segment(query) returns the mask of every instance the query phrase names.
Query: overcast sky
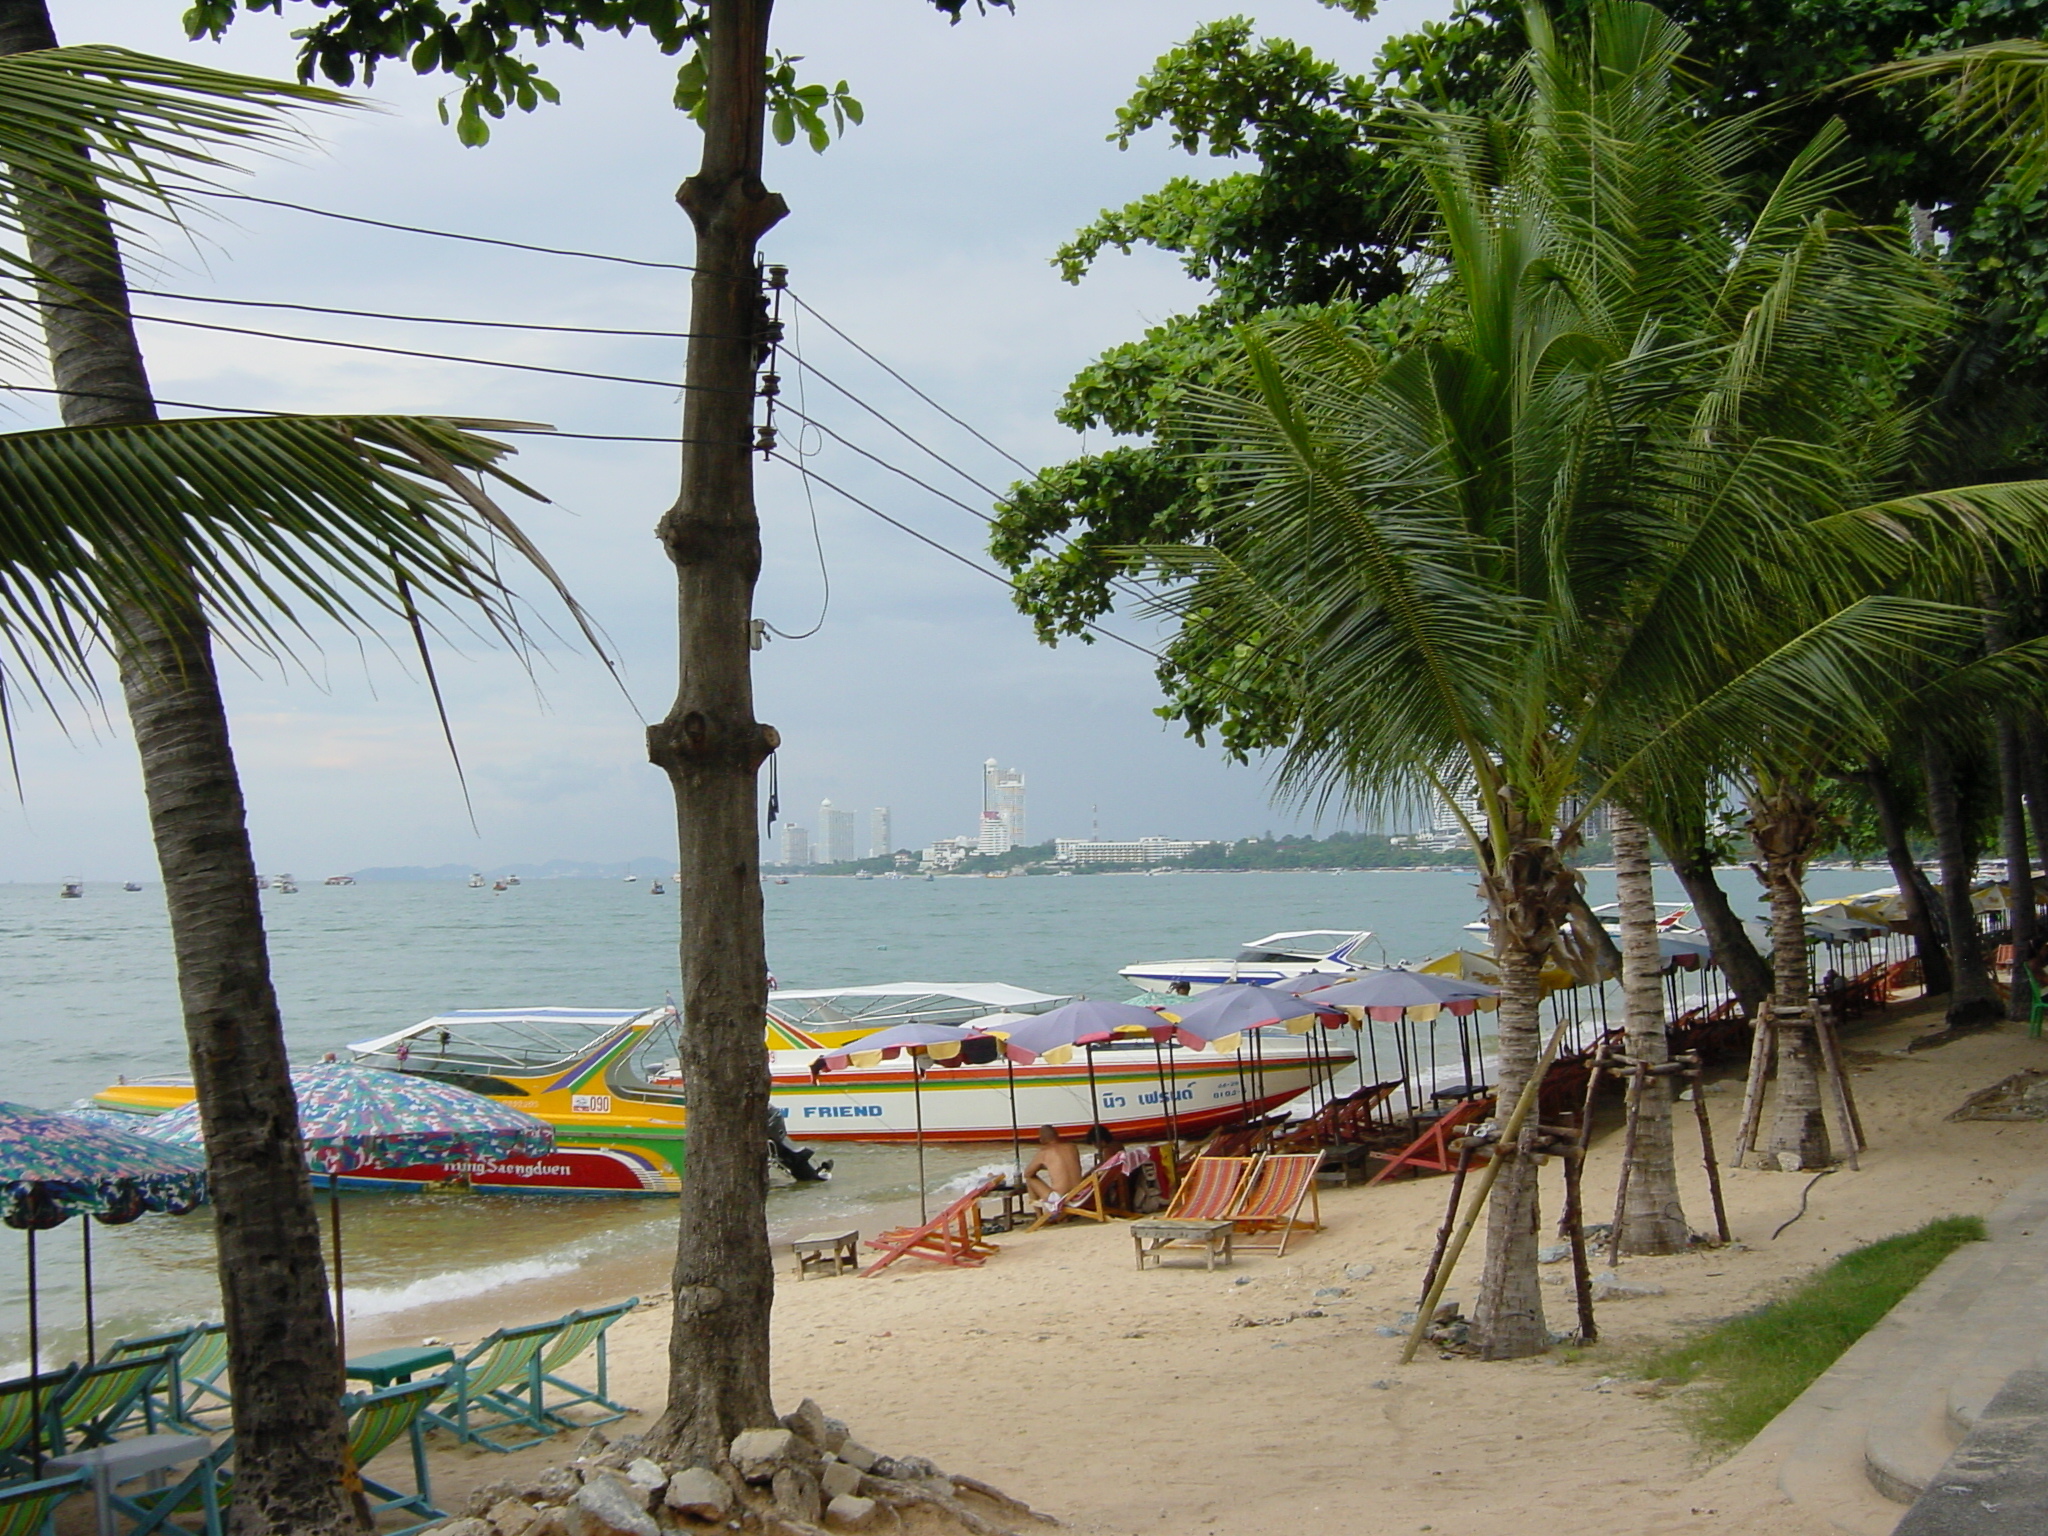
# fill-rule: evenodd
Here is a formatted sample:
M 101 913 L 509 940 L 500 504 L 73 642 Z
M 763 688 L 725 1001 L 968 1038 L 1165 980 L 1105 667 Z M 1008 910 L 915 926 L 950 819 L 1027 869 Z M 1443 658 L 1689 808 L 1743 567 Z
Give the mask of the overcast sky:
M 764 247 L 816 309 L 1004 449 L 1033 466 L 1062 461 L 1084 445 L 1050 417 L 1063 383 L 1100 350 L 1201 299 L 1169 257 L 1112 255 L 1078 288 L 1060 283 L 1047 258 L 1076 227 L 1177 173 L 1218 173 L 1153 139 L 1121 154 L 1104 137 L 1136 78 L 1164 51 L 1229 6 L 1197 0 L 1037 0 L 951 28 L 921 0 L 782 0 L 776 37 L 809 77 L 851 82 L 868 120 L 824 155 L 772 148 L 767 178 L 793 209 Z M 586 650 L 552 643 L 531 679 L 507 653 L 468 643 L 440 658 L 481 832 L 471 832 L 425 690 L 403 658 L 341 640 L 308 657 L 312 675 L 231 668 L 230 702 L 260 867 L 312 876 L 368 865 L 627 859 L 673 846 L 666 782 L 644 759 L 643 720 L 665 712 L 673 681 L 673 579 L 650 530 L 675 493 L 674 447 L 526 439 L 514 468 L 551 502 L 512 506 L 607 632 L 624 668 L 630 704 Z M 815 830 L 817 802 L 892 807 L 898 846 L 971 830 L 984 758 L 1026 771 L 1032 836 L 1103 834 L 1228 838 L 1296 824 L 1269 804 L 1263 772 L 1231 767 L 1157 719 L 1149 659 L 1113 645 L 1039 647 L 1000 587 L 824 491 L 815 512 L 833 595 L 816 639 L 773 642 L 757 659 L 758 715 L 780 729 L 784 812 Z M 442 81 L 387 72 L 369 94 L 386 110 L 328 116 L 315 150 L 255 168 L 243 191 L 386 220 L 671 262 L 689 260 L 689 229 L 672 196 L 696 161 L 696 131 L 668 106 L 672 66 L 638 38 L 547 52 L 563 105 L 500 124 L 489 147 L 464 151 L 434 115 Z M 250 204 L 227 204 L 206 248 L 169 251 L 146 288 L 447 317 L 682 331 L 688 298 L 684 275 L 395 234 Z M 162 398 L 287 410 L 402 410 L 544 421 L 571 432 L 673 435 L 679 422 L 674 391 L 315 347 L 153 323 L 142 334 Z M 0 834 L 0 879 L 145 877 L 152 869 L 138 778 L 122 721 L 31 716 L 18 726 L 25 795 Z M 143 313 L 656 379 L 680 376 L 682 342 L 485 331 L 149 299 Z M 178 0 L 56 0 L 65 42 L 108 42 L 284 76 L 307 6 L 243 19 L 224 46 L 184 42 Z M 820 613 L 821 574 L 800 479 L 771 464 L 759 483 L 767 556 L 756 612 L 783 630 L 809 629 Z M 796 339 L 816 366 L 983 484 L 1001 490 L 1015 468 L 914 399 L 813 322 Z M 942 543 L 987 563 L 980 521 L 827 441 L 813 467 Z M 1367 25 L 1308 0 L 1250 5 L 1261 27 L 1363 70 L 1385 34 L 1442 13 L 1443 4 L 1395 4 Z M 804 406 L 826 425 L 978 508 L 990 498 L 814 378 Z M 6 428 L 46 424 L 47 402 L 0 395 Z M 1150 640 L 1145 620 L 1125 615 L 1115 628 Z

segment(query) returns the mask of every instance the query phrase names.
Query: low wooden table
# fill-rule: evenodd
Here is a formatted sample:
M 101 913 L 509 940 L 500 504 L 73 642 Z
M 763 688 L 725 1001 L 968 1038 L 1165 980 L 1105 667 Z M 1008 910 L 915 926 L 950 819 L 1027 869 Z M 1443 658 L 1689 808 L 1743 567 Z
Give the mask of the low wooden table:
M 1155 1266 L 1163 1264 L 1163 1250 L 1175 1244 L 1197 1247 L 1202 1251 L 1207 1269 L 1213 1270 L 1219 1255 L 1225 1264 L 1233 1263 L 1232 1242 L 1234 1223 L 1230 1220 L 1148 1218 L 1131 1223 L 1138 1268 L 1143 1270 L 1149 1257 Z
M 983 1227 L 986 1232 L 999 1233 L 1014 1231 L 1025 1223 L 1030 1213 L 1030 1194 L 1023 1186 L 999 1186 L 983 1199 L 985 1204 L 993 1202 L 999 1205 L 997 1214 L 983 1217 Z
M 805 1279 L 814 1271 L 834 1275 L 859 1269 L 858 1247 L 860 1234 L 857 1229 L 844 1232 L 811 1234 L 794 1239 L 790 1245 L 797 1264 L 797 1279 Z
M 349 1359 L 345 1365 L 345 1377 L 367 1381 L 376 1389 L 411 1381 L 416 1373 L 454 1363 L 454 1350 L 448 1346 L 401 1346 Z

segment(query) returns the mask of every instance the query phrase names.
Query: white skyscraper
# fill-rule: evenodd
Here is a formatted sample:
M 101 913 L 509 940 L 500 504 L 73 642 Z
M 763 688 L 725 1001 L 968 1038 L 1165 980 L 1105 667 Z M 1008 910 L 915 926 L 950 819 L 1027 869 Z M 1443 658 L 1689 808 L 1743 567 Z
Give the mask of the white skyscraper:
M 983 800 L 980 839 L 984 853 L 992 836 L 998 837 L 1003 844 L 1002 851 L 1027 842 L 1026 825 L 1025 776 L 1021 770 L 1000 768 L 996 759 L 990 758 L 983 765 Z M 992 834 L 989 821 L 993 815 L 1000 823 L 1000 832 Z
M 869 858 L 882 857 L 894 852 L 892 837 L 890 808 L 883 806 L 874 808 L 871 812 Z
M 824 863 L 833 864 L 851 861 L 858 857 L 856 850 L 855 813 L 850 810 L 836 810 L 829 798 L 820 803 L 820 835 Z
M 788 867 L 808 866 L 811 862 L 811 846 L 807 830 L 792 822 L 784 822 L 781 836 L 781 863 Z

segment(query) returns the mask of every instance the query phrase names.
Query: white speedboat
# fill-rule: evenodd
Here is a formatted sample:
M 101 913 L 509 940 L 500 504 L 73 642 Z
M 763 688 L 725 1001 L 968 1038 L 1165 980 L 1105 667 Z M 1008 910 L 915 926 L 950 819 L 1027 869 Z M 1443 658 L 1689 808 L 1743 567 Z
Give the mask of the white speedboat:
M 1149 993 L 1196 992 L 1224 983 L 1263 985 L 1319 970 L 1342 970 L 1356 967 L 1355 954 L 1373 938 L 1372 931 L 1304 930 L 1275 933 L 1244 943 L 1235 957 L 1150 961 L 1124 967 L 1118 973 Z

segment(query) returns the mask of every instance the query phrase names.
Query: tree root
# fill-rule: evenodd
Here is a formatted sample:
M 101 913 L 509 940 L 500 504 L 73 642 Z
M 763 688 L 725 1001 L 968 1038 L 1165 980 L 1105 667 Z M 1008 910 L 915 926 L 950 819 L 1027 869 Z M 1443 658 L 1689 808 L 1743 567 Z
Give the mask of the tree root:
M 956 1499 L 936 1492 L 920 1484 L 893 1479 L 879 1478 L 869 1474 L 868 1481 L 879 1486 L 873 1495 L 877 1503 L 900 1517 L 903 1511 L 922 1508 L 937 1511 L 974 1536 L 1015 1536 L 1011 1532 L 979 1515 Z M 980 1484 L 974 1479 L 956 1476 L 951 1479 L 955 1485 L 992 1499 L 1002 1507 L 1023 1513 L 1033 1520 L 1051 1524 L 1058 1523 L 1022 1504 Z

